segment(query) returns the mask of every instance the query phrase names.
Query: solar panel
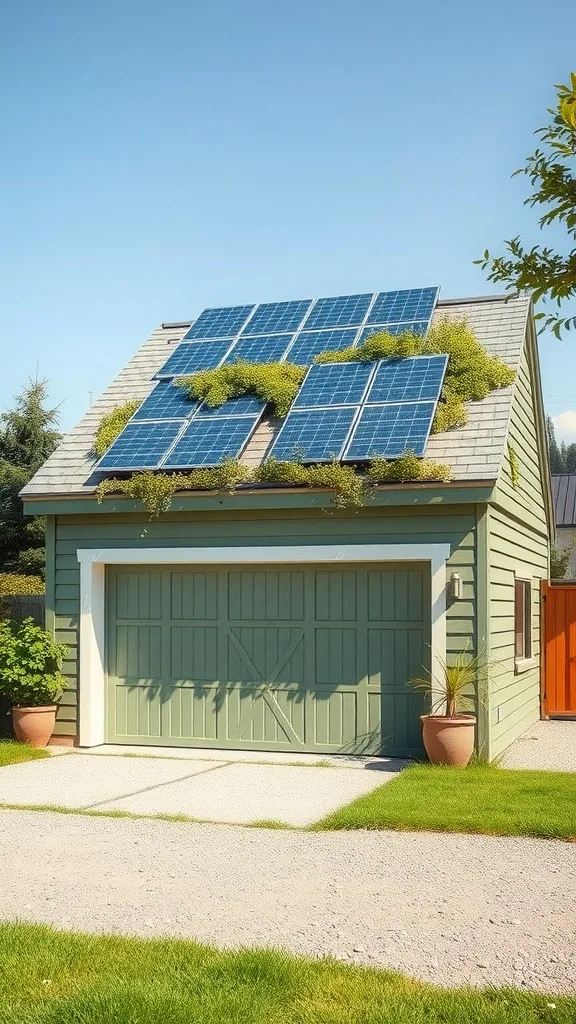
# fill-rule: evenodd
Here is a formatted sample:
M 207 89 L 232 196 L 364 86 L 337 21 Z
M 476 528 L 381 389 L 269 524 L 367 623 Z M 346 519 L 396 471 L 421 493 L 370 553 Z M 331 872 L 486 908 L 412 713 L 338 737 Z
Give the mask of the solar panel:
M 248 415 L 253 416 L 261 414 L 265 407 L 265 403 L 250 394 L 227 400 L 222 406 L 213 407 L 203 404 L 196 415 L 196 418 L 209 418 Z
M 197 417 L 192 420 L 166 459 L 163 469 L 181 469 L 205 466 L 217 466 L 226 457 L 236 458 L 248 440 L 258 421 L 258 416 L 238 416 L 206 418 Z
M 345 363 L 315 364 L 310 368 L 293 404 L 293 409 L 349 405 L 358 406 L 362 401 L 369 381 L 374 371 L 374 363 L 349 362 Z
M 445 354 L 401 359 L 388 359 L 379 363 L 366 398 L 366 403 L 370 405 L 379 403 L 405 401 L 406 402 L 427 400 L 436 402 L 439 397 L 442 386 L 448 358 Z
M 344 455 L 344 461 L 364 461 L 379 455 L 389 459 L 398 457 L 409 449 L 419 456 L 424 454 L 436 406 L 436 402 L 414 402 L 403 404 L 391 404 L 376 406 L 364 406 Z
M 185 420 L 167 420 L 160 422 L 130 422 L 102 458 L 97 465 L 98 470 L 115 470 L 120 471 L 157 469 L 186 422 Z
M 372 299 L 372 294 L 357 294 L 349 296 L 340 296 L 318 299 L 306 321 L 306 329 L 339 327 L 355 325 L 361 326 Z
M 410 321 L 429 320 L 432 314 L 437 298 L 438 288 L 424 288 L 422 289 L 409 289 L 379 293 L 367 319 L 367 324 L 381 324 Z
M 167 361 L 155 376 L 159 378 L 167 378 L 215 368 L 220 362 L 230 347 L 231 341 L 216 341 L 211 344 L 199 343 L 181 343 L 176 347 Z
M 301 324 L 312 300 L 304 300 L 268 303 L 260 304 L 252 317 L 243 330 L 242 335 L 255 335 L 273 332 L 274 333 L 290 331 L 295 331 Z
M 357 328 L 348 328 L 309 332 L 301 332 L 285 357 L 291 362 L 300 365 L 307 365 L 313 362 L 314 357 L 328 350 L 341 350 L 353 345 L 357 332 Z
M 240 359 L 255 362 L 273 362 L 281 359 L 286 351 L 294 336 L 293 334 L 281 334 L 277 335 L 263 335 L 251 338 L 242 338 L 238 340 L 224 362 Z
M 233 337 L 239 333 L 253 309 L 254 305 L 213 308 L 204 310 L 186 334 L 183 340 L 220 338 L 227 337 Z
M 423 321 L 409 321 L 396 324 L 380 325 L 374 325 L 363 328 L 357 343 L 361 344 L 371 335 L 385 331 L 391 335 L 396 336 L 406 331 L 408 331 L 416 335 L 425 335 L 429 326 L 429 320 Z
M 198 407 L 198 403 L 188 398 L 184 390 L 169 380 L 161 380 L 133 416 L 131 422 L 162 419 L 189 418 Z
M 355 408 L 333 408 L 320 410 L 290 411 L 269 453 L 281 460 L 295 460 L 299 462 L 324 462 L 340 458 L 356 412 Z

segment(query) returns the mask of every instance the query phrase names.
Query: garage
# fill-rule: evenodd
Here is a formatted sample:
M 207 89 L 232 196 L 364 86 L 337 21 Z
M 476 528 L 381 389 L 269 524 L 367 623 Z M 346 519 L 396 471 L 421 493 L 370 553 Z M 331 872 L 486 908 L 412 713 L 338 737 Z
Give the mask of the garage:
M 253 566 L 247 565 L 108 565 L 106 571 L 106 678 L 105 682 L 106 740 L 112 743 L 327 753 L 381 753 L 393 756 L 420 756 L 420 726 L 421 696 L 406 685 L 409 678 L 421 674 L 430 657 L 430 565 L 410 563 L 347 564 L 343 567 L 307 564 Z

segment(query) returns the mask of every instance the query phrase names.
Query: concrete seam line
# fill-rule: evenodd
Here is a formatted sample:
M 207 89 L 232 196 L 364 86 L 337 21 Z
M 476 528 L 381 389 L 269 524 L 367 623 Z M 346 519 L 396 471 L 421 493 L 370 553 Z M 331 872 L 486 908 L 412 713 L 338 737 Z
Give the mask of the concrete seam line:
M 119 800 L 153 791 L 176 782 L 180 782 L 211 772 L 224 768 L 229 767 L 230 761 L 223 764 L 219 764 L 205 769 L 199 772 L 193 772 L 180 778 L 167 780 L 161 783 L 155 784 L 135 791 L 124 793 L 116 797 L 105 799 L 89 805 L 81 805 L 80 810 L 90 810 Z

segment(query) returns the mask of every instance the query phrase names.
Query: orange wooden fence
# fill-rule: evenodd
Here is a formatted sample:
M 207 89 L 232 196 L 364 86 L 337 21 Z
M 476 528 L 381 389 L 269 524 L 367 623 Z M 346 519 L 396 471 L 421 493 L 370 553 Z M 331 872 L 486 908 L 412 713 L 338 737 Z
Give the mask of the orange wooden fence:
M 543 714 L 554 717 L 576 716 L 576 582 L 564 582 L 552 583 L 542 581 L 542 622 L 544 637 L 543 682 Z

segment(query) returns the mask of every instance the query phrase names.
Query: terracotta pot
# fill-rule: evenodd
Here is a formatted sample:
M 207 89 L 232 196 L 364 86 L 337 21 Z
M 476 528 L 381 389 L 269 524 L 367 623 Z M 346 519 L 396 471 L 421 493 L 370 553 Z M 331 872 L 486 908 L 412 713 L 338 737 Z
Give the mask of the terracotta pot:
M 25 742 L 34 747 L 46 747 L 55 727 L 56 705 L 48 705 L 49 706 L 29 707 L 17 706 L 12 709 L 13 726 L 16 737 L 20 742 Z
M 449 717 L 437 715 L 425 715 L 421 716 L 423 731 L 423 742 L 430 761 L 434 764 L 456 766 L 467 766 L 474 751 L 474 742 L 476 719 L 474 715 L 461 714 L 453 717 Z

